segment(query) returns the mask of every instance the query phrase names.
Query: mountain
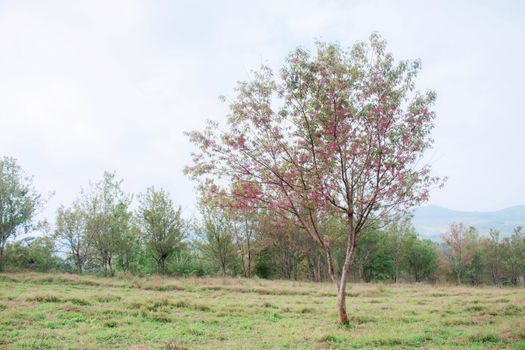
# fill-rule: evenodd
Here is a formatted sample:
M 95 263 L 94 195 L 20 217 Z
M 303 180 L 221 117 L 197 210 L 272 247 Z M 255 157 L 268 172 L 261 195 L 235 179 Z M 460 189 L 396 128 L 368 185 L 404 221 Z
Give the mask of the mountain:
M 434 205 L 416 208 L 412 222 L 416 230 L 421 236 L 430 238 L 434 240 L 440 240 L 440 235 L 448 229 L 450 223 L 455 222 L 461 222 L 468 226 L 475 226 L 481 234 L 488 232 L 490 228 L 499 230 L 503 236 L 510 234 L 516 226 L 520 225 L 525 226 L 525 205 L 511 207 L 501 210 L 488 212 L 466 211 L 457 211 Z

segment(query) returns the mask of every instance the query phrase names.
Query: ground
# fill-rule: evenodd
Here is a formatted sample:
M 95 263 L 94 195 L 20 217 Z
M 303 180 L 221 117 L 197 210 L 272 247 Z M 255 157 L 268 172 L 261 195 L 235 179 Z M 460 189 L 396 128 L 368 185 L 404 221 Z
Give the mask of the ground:
M 336 322 L 335 291 L 331 284 L 222 278 L 136 278 L 132 277 L 110 278 L 56 274 L 21 273 L 17 274 L 0 274 L 0 348 L 9 349 L 215 349 L 373 349 L 377 348 L 392 349 L 422 348 L 431 349 L 525 349 L 525 289 L 515 288 L 436 286 L 420 284 L 352 284 L 348 292 L 348 309 L 352 324 L 340 327 Z

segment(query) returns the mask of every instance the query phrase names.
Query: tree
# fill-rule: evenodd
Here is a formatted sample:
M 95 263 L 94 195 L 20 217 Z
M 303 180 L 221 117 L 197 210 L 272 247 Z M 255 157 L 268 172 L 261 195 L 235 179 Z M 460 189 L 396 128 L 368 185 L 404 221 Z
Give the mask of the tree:
M 257 276 L 268 278 L 272 275 L 278 278 L 293 279 L 298 279 L 298 269 L 299 265 L 304 258 L 306 250 L 312 249 L 306 243 L 304 236 L 296 226 L 282 220 L 274 215 L 260 215 L 258 218 L 259 222 L 258 225 L 260 233 L 259 239 L 259 243 L 263 248 L 257 257 Z M 267 266 L 269 270 L 269 274 L 263 274 L 261 266 Z M 314 264 L 313 260 L 308 262 L 308 264 Z M 313 275 L 316 272 L 311 271 Z
M 483 255 L 485 260 L 485 264 L 489 271 L 490 276 L 492 284 L 497 284 L 501 282 L 503 276 L 504 264 L 505 258 L 502 253 L 503 247 L 500 237 L 500 232 L 494 229 L 490 229 L 488 237 L 484 238 L 482 241 Z
M 105 172 L 102 179 L 98 183 L 92 184 L 88 192 L 83 192 L 81 201 L 82 205 L 82 209 L 85 215 L 86 234 L 102 265 L 105 273 L 113 273 L 112 259 L 119 253 L 125 253 L 130 246 L 131 222 L 132 215 L 129 210 L 129 206 L 131 202 L 131 196 L 125 193 L 121 188 L 122 180 L 117 180 L 115 173 L 111 173 Z
M 405 252 L 407 268 L 416 283 L 425 280 L 432 280 L 434 275 L 438 268 L 438 256 L 435 245 L 429 240 L 421 240 L 415 235 L 410 239 L 408 239 L 406 250 Z
M 147 248 L 157 263 L 157 273 L 166 273 L 166 260 L 181 246 L 184 235 L 185 224 L 181 216 L 181 208 L 175 209 L 172 201 L 168 193 L 163 190 L 156 190 L 151 186 L 145 193 L 139 196 L 140 205 L 138 209 L 137 216 L 142 238 Z
M 522 274 L 525 270 L 525 232 L 522 226 L 517 226 L 510 236 L 504 237 L 500 242 L 498 235 L 496 242 L 494 242 L 495 235 L 497 231 L 494 231 L 488 242 L 484 242 L 485 253 L 488 255 L 488 263 L 491 271 L 505 271 L 508 277 L 505 280 L 505 282 L 515 285 L 521 284 Z M 497 241 L 499 242 L 498 246 L 494 246 Z
M 478 233 L 474 227 L 470 227 L 466 229 L 463 223 L 451 223 L 448 232 L 441 235 L 444 243 L 445 243 L 446 249 L 444 253 L 447 260 L 456 279 L 457 285 L 461 284 L 463 277 L 468 265 L 469 265 L 477 250 L 478 240 Z
M 251 277 L 253 266 L 252 266 L 255 253 L 255 248 L 254 244 L 256 233 L 256 227 L 257 223 L 255 219 L 257 213 L 250 213 L 246 211 L 240 211 L 235 215 L 234 219 L 236 227 L 236 234 L 235 241 L 239 257 L 242 264 L 243 276 L 249 278 Z
M 27 232 L 31 226 L 36 213 L 43 203 L 42 198 L 36 191 L 33 186 L 33 181 L 32 177 L 28 177 L 17 164 L 15 158 L 3 157 L 0 160 L 0 272 L 3 268 L 3 260 L 4 250 L 7 240 L 12 237 L 15 237 L 18 233 Z
M 89 257 L 90 251 L 90 242 L 86 235 L 86 223 L 85 216 L 81 209 L 80 204 L 76 201 L 69 209 L 62 206 L 58 208 L 56 218 L 55 239 L 59 240 L 65 247 L 70 258 L 72 258 L 79 274 L 83 272 L 83 267 Z
M 417 236 L 414 228 L 410 226 L 410 221 L 405 219 L 397 223 L 392 223 L 386 227 L 385 233 L 386 235 L 386 244 L 392 263 L 392 271 L 393 273 L 392 278 L 394 282 L 398 281 L 407 264 L 406 260 L 407 256 L 406 252 L 408 247 L 409 247 L 413 237 Z
M 204 204 L 201 205 L 202 223 L 196 227 L 196 232 L 202 239 L 196 243 L 200 250 L 217 264 L 223 276 L 227 274 L 228 267 L 231 263 L 235 255 L 235 248 L 234 244 L 235 234 L 235 228 L 228 213 L 219 209 Z
M 355 263 L 362 279 L 366 282 L 370 282 L 374 280 L 383 280 L 390 279 L 394 274 L 394 270 L 392 256 L 388 250 L 387 237 L 384 232 L 371 228 L 362 238 L 359 245 L 357 247 L 355 255 Z
M 474 285 L 478 285 L 482 283 L 483 279 L 483 273 L 485 268 L 482 256 L 480 251 L 476 250 L 472 259 L 471 260 L 469 265 L 467 266 L 465 279 L 467 283 Z
M 7 267 L 17 270 L 20 269 L 26 269 L 44 272 L 56 270 L 60 267 L 60 259 L 55 256 L 55 248 L 53 239 L 49 236 L 42 236 L 40 237 L 28 237 L 16 242 L 11 242 L 6 245 L 5 254 L 5 262 Z
M 368 43 L 357 43 L 348 51 L 335 44 L 318 43 L 315 55 L 300 48 L 290 54 L 278 77 L 267 66 L 254 73 L 252 80 L 239 83 L 236 96 L 231 102 L 226 131 L 220 131 L 217 123 L 211 122 L 203 132 L 193 132 L 188 135 L 199 150 L 193 154 L 193 164 L 185 169 L 212 197 L 221 198 L 223 205 L 257 209 L 263 208 L 292 222 L 313 239 L 326 256 L 329 274 L 335 285 L 338 297 L 338 314 L 340 323 L 348 323 L 345 298 L 348 274 L 358 242 L 369 223 L 389 219 L 426 200 L 429 186 L 440 183 L 439 179 L 430 176 L 430 167 L 420 160 L 432 143 L 430 136 L 435 116 L 430 107 L 436 98 L 433 92 L 415 93 L 414 80 L 420 67 L 419 61 L 395 61 L 393 56 L 385 51 L 387 43 L 374 33 Z M 321 229 L 328 218 L 335 218 L 345 226 L 343 262 L 334 261 L 331 235 Z

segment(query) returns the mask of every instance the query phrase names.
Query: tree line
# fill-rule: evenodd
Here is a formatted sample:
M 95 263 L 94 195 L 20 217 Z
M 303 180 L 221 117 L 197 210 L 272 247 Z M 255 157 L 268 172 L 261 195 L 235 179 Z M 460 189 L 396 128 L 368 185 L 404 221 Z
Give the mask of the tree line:
M 185 220 L 167 191 L 151 187 L 135 196 L 122 190 L 122 181 L 113 173 L 106 172 L 101 179 L 82 190 L 70 206 L 57 208 L 54 225 L 33 220 L 43 202 L 42 198 L 32 186 L 32 179 L 24 174 L 14 159 L 5 157 L 0 160 L 1 188 L 1 226 L 0 266 L 5 270 L 54 271 L 111 275 L 125 273 L 143 276 L 156 273 L 177 276 L 194 276 L 217 275 L 317 281 L 330 281 L 329 267 L 321 249 L 295 226 L 264 210 L 252 211 L 220 207 L 211 202 L 201 201 L 199 219 Z M 419 237 L 407 219 L 383 225 L 369 225 L 356 251 L 350 276 L 354 281 L 423 282 L 447 282 L 476 285 L 483 284 L 519 285 L 525 276 L 525 230 L 518 226 L 511 235 L 503 237 L 495 229 L 482 236 L 474 227 L 466 227 L 460 223 L 453 223 L 439 243 Z M 334 261 L 341 261 L 344 253 L 344 226 L 334 218 L 324 223 L 324 230 L 330 234 L 334 247 Z M 16 241 L 17 234 L 38 233 L 34 238 L 26 236 Z

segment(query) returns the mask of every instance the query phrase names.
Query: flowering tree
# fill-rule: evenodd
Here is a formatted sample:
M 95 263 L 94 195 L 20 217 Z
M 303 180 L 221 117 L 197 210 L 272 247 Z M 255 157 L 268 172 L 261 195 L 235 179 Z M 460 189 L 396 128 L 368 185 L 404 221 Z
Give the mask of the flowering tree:
M 185 170 L 213 198 L 220 200 L 222 204 L 246 208 L 263 208 L 297 225 L 316 242 L 326 255 L 329 273 L 337 289 L 339 322 L 348 323 L 345 302 L 346 279 L 360 237 L 368 223 L 387 219 L 427 199 L 429 186 L 441 181 L 429 174 L 430 166 L 419 164 L 423 153 L 433 144 L 429 136 L 435 116 L 429 108 L 435 98 L 433 91 L 422 94 L 414 91 L 414 79 L 420 66 L 418 61 L 396 61 L 385 51 L 386 43 L 374 33 L 368 43 L 357 43 L 348 51 L 335 44 L 318 43 L 316 55 L 300 48 L 290 54 L 278 77 L 274 76 L 270 68 L 263 66 L 249 81 L 238 84 L 236 97 L 231 101 L 226 131 L 219 131 L 219 123 L 210 122 L 204 132 L 192 132 L 188 135 L 199 151 L 193 154 L 193 164 Z M 344 224 L 345 258 L 341 263 L 334 261 L 330 233 L 323 229 L 327 220 L 335 218 Z

